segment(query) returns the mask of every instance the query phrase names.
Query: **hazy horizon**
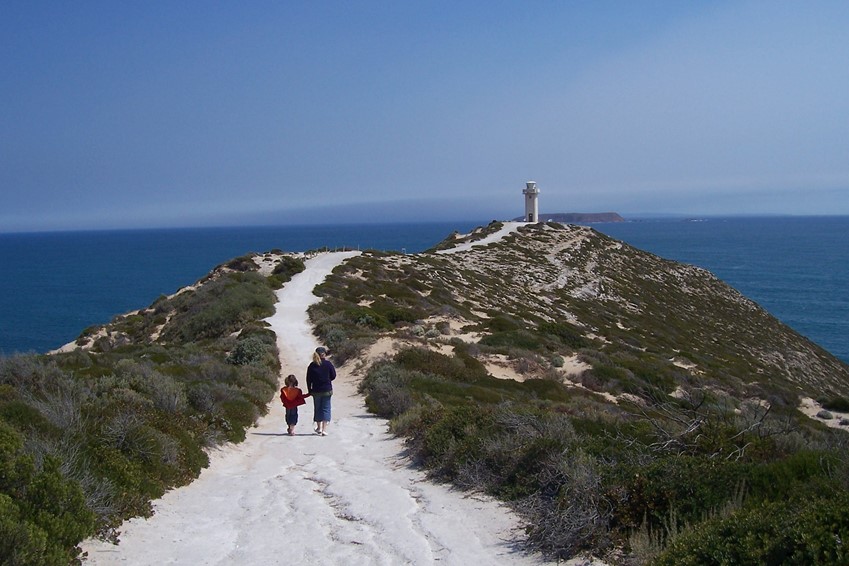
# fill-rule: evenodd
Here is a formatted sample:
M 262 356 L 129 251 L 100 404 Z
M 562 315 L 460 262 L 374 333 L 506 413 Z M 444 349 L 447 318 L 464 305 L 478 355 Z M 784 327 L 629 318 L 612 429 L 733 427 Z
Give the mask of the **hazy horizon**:
M 500 217 L 484 218 L 459 217 L 451 219 L 408 219 L 404 220 L 382 219 L 355 221 L 349 219 L 329 220 L 318 223 L 294 220 L 273 222 L 256 222 L 252 221 L 212 224 L 198 224 L 145 226 L 85 227 L 81 228 L 47 229 L 3 231 L 0 235 L 46 234 L 53 233 L 76 232 L 155 231 L 179 230 L 277 228 L 284 227 L 341 226 L 385 225 L 389 226 L 427 224 L 476 224 L 483 227 L 494 221 L 508 222 L 514 220 Z M 647 212 L 621 215 L 625 222 L 711 220 L 735 219 L 826 218 L 849 218 L 849 214 L 791 214 L 783 213 L 698 215 L 679 213 L 658 213 Z M 587 211 L 567 211 L 566 214 L 573 213 L 587 214 Z M 617 211 L 596 211 L 600 213 Z M 540 214 L 558 214 L 546 212 Z
M 540 189 L 540 212 L 617 212 L 623 216 L 849 215 L 849 67 L 849 13 L 844 2 L 724 1 L 700 3 L 602 1 L 576 3 L 462 2 L 260 3 L 245 5 L 151 2 L 133 6 L 99 1 L 79 3 L 18 3 L 0 8 L 3 83 L 0 87 L 0 232 L 250 225 L 302 222 L 458 221 L 469 218 L 511 218 L 522 215 L 524 182 L 535 179 Z

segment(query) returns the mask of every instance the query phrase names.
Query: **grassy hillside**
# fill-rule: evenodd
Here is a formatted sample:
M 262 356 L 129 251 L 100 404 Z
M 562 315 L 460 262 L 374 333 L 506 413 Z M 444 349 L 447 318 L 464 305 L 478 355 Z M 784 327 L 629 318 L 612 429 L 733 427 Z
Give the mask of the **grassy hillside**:
M 320 287 L 323 300 L 310 313 L 326 341 L 344 359 L 363 355 L 376 340 L 394 340 L 394 354 L 371 363 L 361 387 L 372 411 L 392 419 L 393 430 L 407 438 L 412 456 L 436 477 L 466 488 L 484 490 L 508 501 L 526 518 L 528 546 L 559 558 L 587 550 L 617 563 L 710 564 L 729 563 L 843 563 L 846 557 L 841 542 L 849 529 L 845 507 L 849 474 L 845 432 L 829 428 L 798 411 L 801 398 L 812 397 L 835 409 L 847 406 L 849 368 L 704 270 L 660 259 L 584 227 L 541 224 L 526 226 L 498 243 L 457 254 L 435 253 L 498 230 L 496 223 L 465 236 L 455 234 L 425 254 L 413 255 L 367 253 L 348 262 Z M 513 372 L 513 379 L 496 379 L 506 369 Z
M 467 235 L 454 234 L 426 253 L 413 255 L 367 252 L 344 263 L 315 291 L 323 298 L 309 313 L 338 365 L 354 362 L 363 374 L 361 387 L 371 411 L 390 419 L 392 430 L 406 438 L 412 458 L 436 479 L 492 494 L 508 502 L 525 518 L 527 546 L 558 558 L 588 551 L 616 564 L 845 564 L 849 559 L 842 543 L 849 535 L 849 455 L 841 412 L 849 411 L 849 368 L 702 269 L 667 261 L 582 227 L 553 224 L 526 225 L 499 242 L 460 253 L 440 253 L 500 230 L 495 222 Z M 78 560 L 78 542 L 93 534 L 111 538 L 123 518 L 150 513 L 150 500 L 195 478 L 207 463 L 206 448 L 241 438 L 273 397 L 279 372 L 275 338 L 261 320 L 273 313 L 273 291 L 304 267 L 302 257 L 277 251 L 233 259 L 196 284 L 84 333 L 60 354 L 0 359 L 0 558 L 12 564 L 66 564 Z M 825 407 L 817 418 L 806 417 L 799 405 L 810 398 Z
M 150 501 L 163 495 L 166 490 L 192 481 L 208 463 L 205 450 L 220 443 L 243 440 L 246 429 L 265 411 L 277 387 L 279 364 L 275 337 L 260 320 L 273 314 L 274 290 L 305 266 L 300 258 L 280 254 L 236 258 L 197 283 L 169 297 L 163 296 L 148 308 L 115 318 L 108 326 L 87 329 L 67 351 L 53 355 L 0 358 L 0 562 L 7 564 L 57 565 L 78 562 L 78 544 L 87 536 L 115 537 L 115 528 L 128 517 L 151 514 Z

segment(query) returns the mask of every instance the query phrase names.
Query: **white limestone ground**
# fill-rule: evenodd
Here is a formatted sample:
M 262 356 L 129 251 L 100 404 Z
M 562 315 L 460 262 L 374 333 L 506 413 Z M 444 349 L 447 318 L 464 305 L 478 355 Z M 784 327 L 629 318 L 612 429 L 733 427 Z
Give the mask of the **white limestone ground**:
M 818 421 L 831 428 L 835 428 L 849 431 L 849 413 L 841 413 L 843 412 L 825 410 L 819 402 L 809 397 L 804 397 L 800 399 L 800 404 L 798 408 L 801 412 L 810 418 Z
M 436 253 L 443 254 L 450 254 L 467 251 L 476 246 L 482 246 L 499 241 L 525 223 L 519 222 L 504 222 L 502 227 L 497 231 L 479 240 L 463 243 L 449 249 L 439 250 Z
M 326 437 L 315 436 L 311 429 L 312 405 L 302 406 L 296 437 L 286 436 L 282 404 L 273 401 L 270 412 L 248 431 L 246 441 L 212 452 L 209 466 L 193 484 L 173 490 L 154 503 L 155 515 L 149 519 L 133 519 L 123 524 L 120 545 L 90 540 L 83 545 L 89 564 L 182 565 L 283 564 L 333 565 L 466 564 L 543 564 L 539 558 L 519 553 L 512 543 L 518 524 L 516 517 L 497 501 L 426 482 L 423 474 L 411 468 L 402 456 L 403 443 L 387 434 L 387 422 L 367 413 L 351 374 L 342 368 L 336 381 L 333 402 L 333 421 Z M 293 373 L 302 380 L 316 342 L 306 316 L 306 307 L 318 300 L 311 291 L 336 265 L 359 252 L 322 254 L 308 260 L 306 270 L 293 278 L 278 294 L 277 312 L 268 321 L 277 334 L 284 374 Z

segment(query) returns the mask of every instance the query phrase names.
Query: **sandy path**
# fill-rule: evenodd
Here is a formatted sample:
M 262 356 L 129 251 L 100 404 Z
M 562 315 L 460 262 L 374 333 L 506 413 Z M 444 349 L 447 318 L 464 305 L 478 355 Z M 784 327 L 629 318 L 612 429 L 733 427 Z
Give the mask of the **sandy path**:
M 325 438 L 311 432 L 312 404 L 302 407 L 297 435 L 286 437 L 282 405 L 276 401 L 242 444 L 226 447 L 211 454 L 211 464 L 193 484 L 171 491 L 154 504 L 155 514 L 151 519 L 134 519 L 123 525 L 120 546 L 88 540 L 89 564 L 184 565 L 283 564 L 349 565 L 450 564 L 540 564 L 538 560 L 515 551 L 509 542 L 517 525 L 514 516 L 496 502 L 426 482 L 422 474 L 408 467 L 401 456 L 402 443 L 386 434 L 386 422 L 368 414 L 348 372 L 340 370 L 333 399 L 333 421 Z M 306 317 L 306 306 L 318 300 L 311 291 L 333 268 L 357 251 L 318 255 L 278 293 L 277 313 L 268 320 L 278 335 L 284 374 L 295 373 L 301 381 L 316 343 Z
M 483 246 L 499 241 L 509 234 L 516 230 L 525 223 L 521 222 L 504 222 L 502 228 L 495 232 L 479 240 L 464 243 L 452 248 L 437 251 L 438 254 L 451 254 L 469 251 L 474 247 Z

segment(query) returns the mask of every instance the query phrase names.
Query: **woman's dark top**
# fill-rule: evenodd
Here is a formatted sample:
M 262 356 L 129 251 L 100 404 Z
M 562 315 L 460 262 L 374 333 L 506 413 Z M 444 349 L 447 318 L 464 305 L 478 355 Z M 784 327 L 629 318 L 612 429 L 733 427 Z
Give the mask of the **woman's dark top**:
M 306 380 L 307 388 L 309 393 L 319 393 L 332 391 L 332 382 L 336 377 L 336 373 L 335 368 L 329 360 L 323 359 L 319 365 L 312 361 L 307 368 Z

